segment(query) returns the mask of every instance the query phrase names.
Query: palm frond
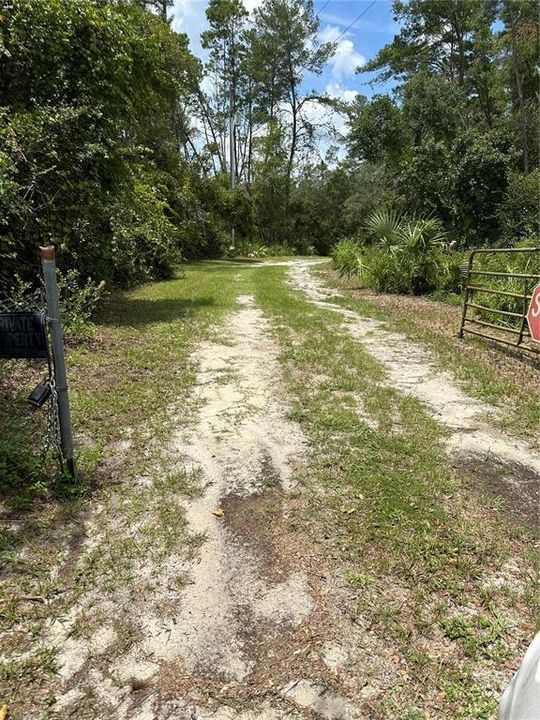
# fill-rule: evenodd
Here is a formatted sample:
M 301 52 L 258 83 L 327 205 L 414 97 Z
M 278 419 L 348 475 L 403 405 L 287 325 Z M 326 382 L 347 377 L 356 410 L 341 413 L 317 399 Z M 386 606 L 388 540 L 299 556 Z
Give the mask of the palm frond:
M 385 208 L 374 212 L 369 218 L 366 223 L 366 227 L 372 236 L 381 244 L 388 246 L 395 244 L 396 237 L 401 223 L 401 218 L 398 212 Z

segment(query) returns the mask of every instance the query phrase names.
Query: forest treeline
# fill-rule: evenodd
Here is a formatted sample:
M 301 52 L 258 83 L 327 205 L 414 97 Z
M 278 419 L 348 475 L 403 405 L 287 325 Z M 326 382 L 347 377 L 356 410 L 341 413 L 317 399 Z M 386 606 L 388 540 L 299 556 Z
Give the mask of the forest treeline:
M 306 76 L 322 72 L 337 44 L 319 41 L 319 20 L 311 0 L 265 0 L 250 16 L 240 0 L 210 0 L 207 10 L 208 26 L 200 39 L 209 56 L 205 65 L 191 53 L 186 36 L 173 30 L 168 12 L 171 0 L 0 0 L 0 292 L 7 295 L 35 276 L 37 245 L 53 242 L 60 248 L 61 267 L 74 287 L 92 293 L 100 281 L 123 286 L 170 275 L 180 258 L 221 256 L 231 252 L 256 252 L 260 244 L 275 252 L 326 253 L 344 236 L 361 243 L 373 242 L 369 220 L 379 210 L 410 218 L 434 218 L 450 241 L 462 248 L 474 245 L 513 244 L 538 232 L 538 56 L 539 26 L 536 0 L 396 0 L 393 10 L 402 30 L 361 71 L 375 72 L 375 94 L 369 99 L 360 95 L 351 103 L 306 90 Z M 329 139 L 331 114 L 348 118 L 349 137 Z M 231 185 L 231 127 L 234 137 L 234 190 Z M 235 227 L 235 249 L 231 250 L 231 227 Z

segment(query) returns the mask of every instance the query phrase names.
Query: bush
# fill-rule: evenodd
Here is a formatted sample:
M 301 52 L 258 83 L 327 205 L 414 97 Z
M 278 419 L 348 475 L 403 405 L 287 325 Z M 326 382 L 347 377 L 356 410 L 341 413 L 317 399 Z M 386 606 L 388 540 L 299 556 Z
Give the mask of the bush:
M 295 255 L 295 249 L 290 245 L 285 242 L 279 243 L 272 243 L 267 246 L 267 256 L 291 256 Z
M 144 181 L 136 180 L 133 185 L 120 195 L 111 207 L 111 220 L 112 240 L 109 246 L 104 249 L 114 273 L 112 279 L 115 283 L 125 286 L 138 282 L 171 277 L 175 266 L 181 259 L 178 243 L 178 231 L 169 218 L 167 201 L 160 195 L 158 188 L 145 178 Z M 99 276 L 107 278 L 105 268 Z
M 332 250 L 331 256 L 335 267 L 340 276 L 349 278 L 358 277 L 361 269 L 361 249 L 357 242 L 349 238 L 344 238 L 337 243 Z
M 103 280 L 125 286 L 170 275 L 180 256 L 179 245 L 190 238 L 189 218 L 196 225 L 208 225 L 190 211 L 198 188 L 193 189 L 186 165 L 180 158 L 178 129 L 172 120 L 198 73 L 197 62 L 189 52 L 184 35 L 174 33 L 166 22 L 134 3 L 85 0 L 18 0 L 8 3 L 0 17 L 2 68 L 0 75 L 0 233 L 0 292 L 9 288 L 11 276 L 18 271 L 24 280 L 34 282 L 37 245 L 52 242 L 59 248 L 59 262 L 64 272 L 74 268 L 97 283 Z
M 92 325 L 92 319 L 101 302 L 106 297 L 105 281 L 96 282 L 89 278 L 83 279 L 82 274 L 73 268 L 64 273 L 57 269 L 57 278 L 62 324 L 66 337 L 71 339 L 85 335 Z M 45 305 L 43 287 L 35 288 L 30 282 L 24 281 L 18 276 L 14 276 L 10 284 L 8 297 L 22 307 L 33 308 L 41 308 Z
M 257 258 L 266 257 L 268 254 L 268 249 L 266 246 L 251 240 L 241 238 L 235 241 L 235 247 L 230 249 L 229 255 L 233 257 L 242 257 Z
M 414 220 L 402 219 L 395 213 L 387 210 L 381 210 L 372 214 L 366 224 L 367 230 L 376 245 L 364 248 L 358 271 L 361 282 L 379 292 L 403 293 L 416 295 L 431 292 L 439 286 L 443 277 L 448 273 L 449 267 L 444 251 L 446 235 L 440 222 L 434 218 L 422 218 Z
M 88 278 L 84 281 L 78 271 L 71 269 L 65 274 L 58 273 L 58 283 L 62 321 L 66 337 L 77 337 L 84 334 L 91 325 L 91 320 L 105 295 L 105 281 L 96 282 Z
M 540 170 L 536 169 L 528 175 L 514 172 L 509 175 L 507 190 L 499 211 L 499 216 L 502 228 L 502 245 L 513 246 L 518 242 L 533 234 L 540 235 L 539 201 L 540 197 Z
M 390 246 L 394 245 L 396 241 L 398 231 L 400 227 L 401 219 L 398 213 L 384 207 L 383 209 L 374 211 L 369 217 L 365 224 L 368 239 L 372 242 L 383 245 Z

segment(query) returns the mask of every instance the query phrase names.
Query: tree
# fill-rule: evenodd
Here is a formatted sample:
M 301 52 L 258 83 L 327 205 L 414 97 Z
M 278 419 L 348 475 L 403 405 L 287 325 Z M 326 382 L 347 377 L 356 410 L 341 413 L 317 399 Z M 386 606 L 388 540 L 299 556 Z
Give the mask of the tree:
M 536 3 L 526 0 L 513 0 L 477 2 L 473 0 L 394 0 L 395 17 L 401 22 L 400 32 L 364 69 L 378 72 L 375 82 L 391 79 L 398 82 L 393 89 L 393 97 L 376 95 L 369 101 L 359 98 L 351 114 L 349 146 L 352 157 L 383 164 L 388 186 L 397 190 L 406 213 L 434 214 L 441 219 L 461 245 L 496 243 L 502 234 L 509 235 L 502 222 L 512 214 L 501 214 L 501 205 L 507 198 L 509 177 L 513 187 L 519 187 L 514 174 L 519 167 L 527 173 L 538 159 L 538 85 L 536 68 L 539 28 Z M 505 23 L 502 33 L 495 30 L 497 18 Z
M 214 141 L 219 138 L 220 167 L 226 169 L 226 141 L 229 125 L 234 118 L 239 108 L 243 105 L 241 68 L 246 49 L 243 39 L 243 34 L 248 13 L 240 0 L 210 0 L 206 12 L 210 29 L 201 33 L 202 46 L 210 51 L 210 57 L 206 67 L 213 88 L 211 101 L 206 103 L 206 111 L 203 116 L 210 128 Z M 229 136 L 230 152 L 235 151 L 235 142 Z
M 37 245 L 52 241 L 61 247 L 64 270 L 75 266 L 82 275 L 127 284 L 168 273 L 179 256 L 182 237 L 176 191 L 178 181 L 185 169 L 180 160 L 175 118 L 184 97 L 197 76 L 197 63 L 187 48 L 187 37 L 174 33 L 162 19 L 133 4 L 66 0 L 0 0 L 3 44 L 0 78 L 0 156 L 7 181 L 0 189 L 4 214 L 1 224 L 2 248 L 14 248 L 11 264 L 23 272 L 34 261 Z
M 531 0 L 503 0 L 502 17 L 505 24 L 502 39 L 512 80 L 512 96 L 519 120 L 519 129 L 521 141 L 522 165 L 526 174 L 531 168 L 531 155 L 537 162 L 539 141 L 538 128 L 538 104 L 540 96 L 537 73 L 538 51 L 540 36 L 540 28 L 537 3 Z
M 349 145 L 354 156 L 372 162 L 380 162 L 387 160 L 392 164 L 396 163 L 405 152 L 410 143 L 407 127 L 404 120 L 402 111 L 390 97 L 376 94 L 369 103 L 364 96 L 357 96 L 350 115 L 350 131 L 348 139 Z
M 459 130 L 465 126 L 467 113 L 465 92 L 457 83 L 448 81 L 439 74 L 431 74 L 424 71 L 420 71 L 408 80 L 405 84 L 402 91 L 403 101 L 403 120 L 410 128 L 414 146 L 418 146 L 427 138 L 431 137 L 437 140 L 451 141 Z
M 364 69 L 379 71 L 381 80 L 393 78 L 404 80 L 422 70 L 443 74 L 448 80 L 455 81 L 464 87 L 471 58 L 471 38 L 479 26 L 489 27 L 495 21 L 497 5 L 496 0 L 485 0 L 479 3 L 472 0 L 394 0 L 393 8 L 395 17 L 402 25 L 400 32 L 394 39 L 393 43 L 384 47 Z
M 168 12 L 170 8 L 174 6 L 174 0 L 136 0 L 139 6 L 146 10 L 152 10 L 156 12 L 164 21 L 168 21 Z
M 254 12 L 254 26 L 251 38 L 249 64 L 255 80 L 255 99 L 258 115 L 269 123 L 277 116 L 288 116 L 287 129 L 286 195 L 285 201 L 288 206 L 291 189 L 291 180 L 297 154 L 302 141 L 309 141 L 312 136 L 311 128 L 303 111 L 308 101 L 319 98 L 312 96 L 301 97 L 300 87 L 306 72 L 321 73 L 324 65 L 334 51 L 334 45 L 330 43 L 321 44 L 316 37 L 320 22 L 314 12 L 312 0 L 265 0 Z

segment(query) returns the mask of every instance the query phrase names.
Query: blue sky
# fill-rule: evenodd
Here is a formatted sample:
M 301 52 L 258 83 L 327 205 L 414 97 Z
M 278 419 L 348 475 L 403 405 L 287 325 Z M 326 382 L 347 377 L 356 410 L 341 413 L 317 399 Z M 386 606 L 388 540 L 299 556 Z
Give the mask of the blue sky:
M 373 57 L 379 48 L 390 42 L 399 29 L 398 25 L 393 21 L 391 0 L 378 0 L 370 7 L 372 0 L 315 0 L 315 10 L 319 15 L 321 23 L 320 28 L 321 39 L 334 40 L 365 10 L 365 14 L 338 40 L 338 48 L 335 56 L 325 69 L 322 76 L 308 76 L 305 81 L 305 91 L 314 89 L 320 92 L 327 92 L 336 97 L 351 100 L 356 92 L 369 96 L 376 92 L 387 92 L 391 86 L 379 86 L 374 90 L 366 83 L 371 77 L 367 74 L 355 74 L 355 68 Z M 206 26 L 205 10 L 207 5 L 206 0 L 175 0 L 173 12 L 175 29 L 189 34 L 191 50 L 204 60 L 204 53 L 201 47 L 199 37 L 201 32 Z M 245 5 L 251 12 L 262 0 L 244 0 Z

